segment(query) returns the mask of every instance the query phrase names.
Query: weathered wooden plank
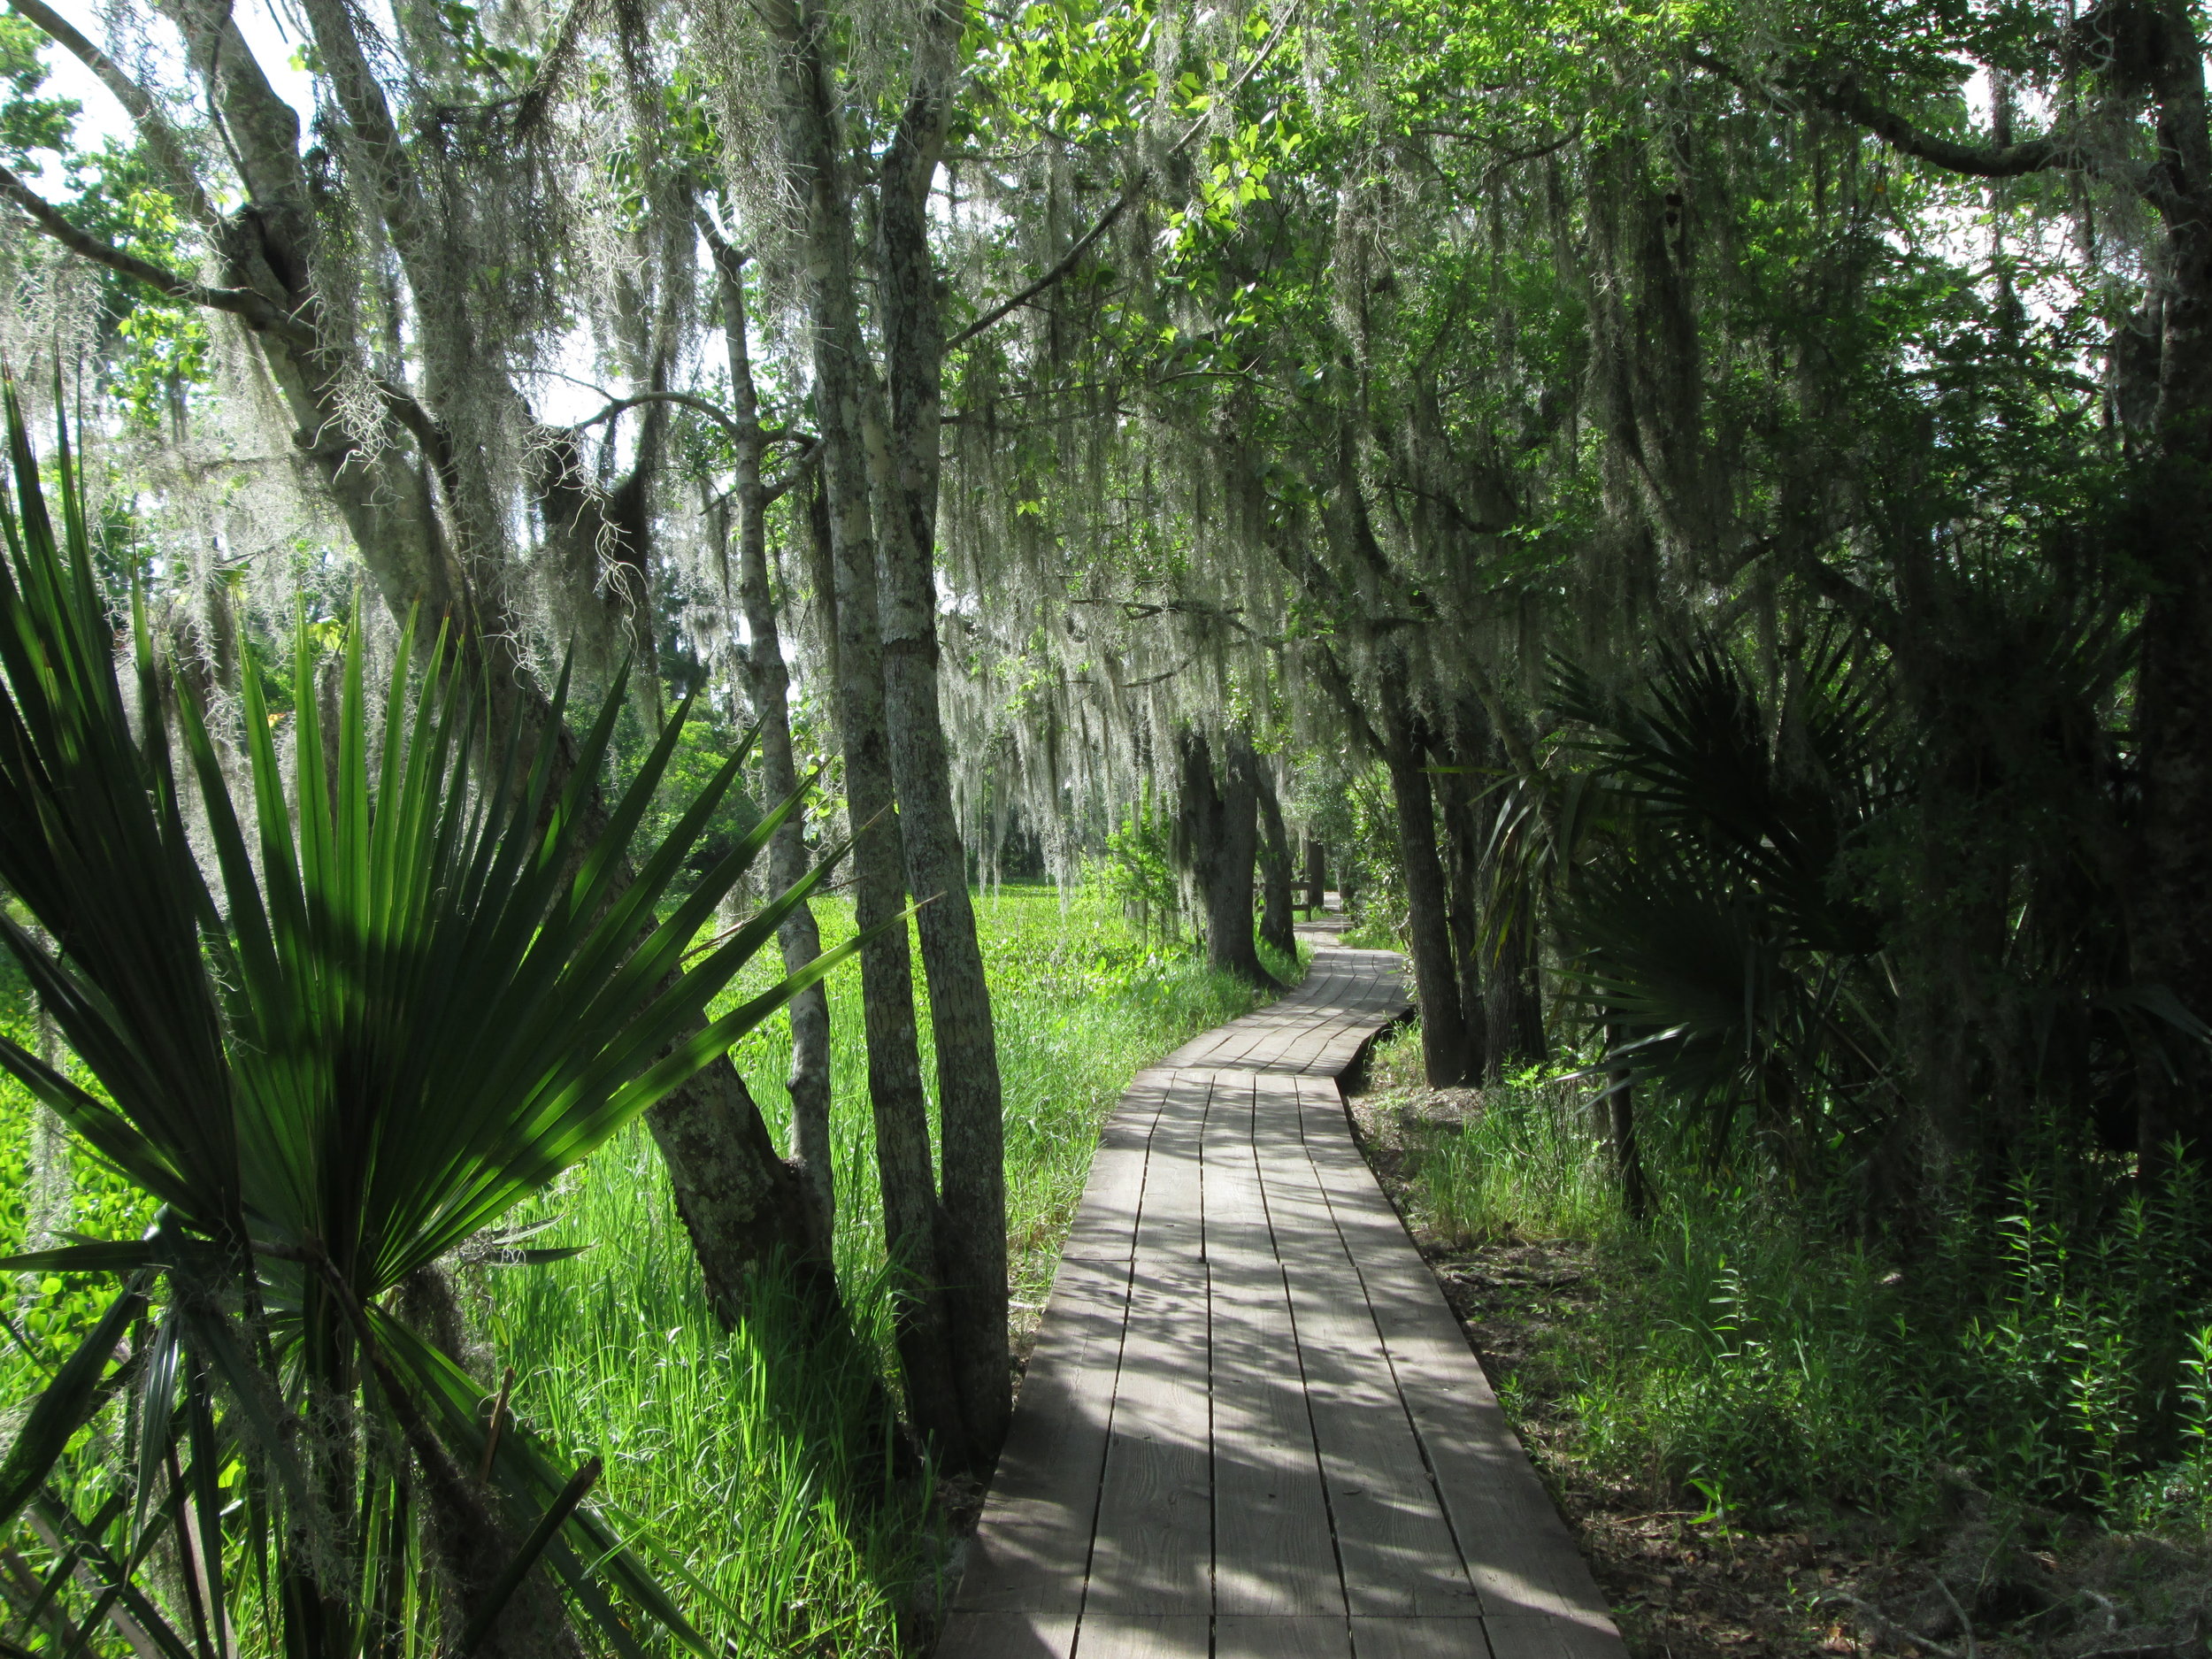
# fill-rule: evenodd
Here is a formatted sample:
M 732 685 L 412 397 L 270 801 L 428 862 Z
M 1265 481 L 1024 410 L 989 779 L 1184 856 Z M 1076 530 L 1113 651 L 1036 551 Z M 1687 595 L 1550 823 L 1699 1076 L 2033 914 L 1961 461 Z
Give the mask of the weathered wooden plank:
M 1258 1166 L 1286 1280 L 1349 1608 L 1354 1614 L 1470 1617 L 1480 1610 L 1404 1409 L 1360 1279 L 1345 1251 L 1300 1137 L 1297 1079 L 1268 1078 L 1258 1085 L 1255 1127 Z
M 1171 1083 L 1171 1074 L 1156 1068 L 1139 1073 L 1107 1122 L 1093 1159 L 1064 1256 L 1126 1260 L 1132 1251 L 1135 1217 L 1139 1212 L 1151 1133 Z
M 1482 1623 L 1479 1620 L 1356 1617 L 1349 1622 L 1355 1659 L 1489 1659 L 1490 1651 Z
M 1624 1659 L 1625 1649 L 1609 1621 L 1600 1627 L 1571 1619 L 1531 1616 L 1485 1617 L 1483 1627 L 1494 1659 Z
M 1210 1643 L 1210 1620 L 1206 1615 L 1142 1616 L 1087 1613 L 1079 1629 L 1077 1659 L 1207 1659 Z
M 1210 1612 L 1212 1548 L 1207 1285 L 1202 1249 L 1202 1128 L 1212 1083 L 1208 1074 L 1178 1071 L 1171 1080 L 1154 1132 L 1136 1238 L 1133 1272 L 1091 1563 L 1085 1613 L 1150 1617 Z
M 1328 1617 L 1244 1616 L 1223 1614 L 1215 1619 L 1214 1659 L 1351 1659 L 1352 1650 L 1346 1618 L 1340 1614 Z
M 1063 1255 L 1066 1258 L 1127 1260 L 1133 1249 L 1135 1220 L 1141 1205 L 1148 1150 L 1141 1145 L 1135 1147 L 1102 1147 L 1094 1156 L 1091 1169 Z
M 1216 1611 L 1221 1616 L 1334 1614 L 1340 1626 L 1346 1606 L 1284 1279 L 1251 1144 L 1255 1078 L 1217 1078 L 1207 1122 L 1204 1162 L 1205 1238 L 1211 1294 Z
M 961 1659 L 1071 1659 L 1074 1647 L 1076 1620 L 1074 1614 L 955 1611 L 949 1619 L 937 1646 L 940 1655 L 959 1655 Z
M 1127 1267 L 1072 1259 L 1062 1262 L 1008 1435 L 955 1603 L 963 1611 L 1078 1612 L 1095 1520 L 1125 1318 Z
M 1328 1110 L 1334 1086 L 1302 1079 L 1299 1085 L 1307 1145 L 1338 1226 L 1356 1264 L 1408 1414 L 1420 1441 L 1486 1616 L 1548 1615 L 1610 1632 L 1605 1604 L 1577 1544 L 1543 1488 L 1440 1289 L 1349 1138 L 1340 1112 Z

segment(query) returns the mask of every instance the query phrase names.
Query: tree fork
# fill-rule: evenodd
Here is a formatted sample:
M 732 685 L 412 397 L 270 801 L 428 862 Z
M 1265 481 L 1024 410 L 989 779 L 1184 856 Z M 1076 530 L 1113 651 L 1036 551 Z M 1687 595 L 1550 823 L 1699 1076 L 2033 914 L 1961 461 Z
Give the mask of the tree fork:
M 883 163 L 878 221 L 878 302 L 882 319 L 889 426 L 883 455 L 885 521 L 878 546 L 885 703 L 910 889 L 927 902 L 918 919 L 935 1047 L 941 1128 L 941 1229 L 939 1243 L 954 1375 L 969 1453 L 979 1475 L 991 1467 L 1010 1423 L 1012 1369 L 1009 1337 L 1002 1100 L 992 1007 L 968 887 L 967 860 L 951 793 L 949 757 L 939 696 L 934 559 L 941 449 L 942 356 L 939 281 L 928 242 L 927 196 L 949 117 L 951 61 L 963 19 L 959 6 L 939 3 L 927 13 L 907 105 Z

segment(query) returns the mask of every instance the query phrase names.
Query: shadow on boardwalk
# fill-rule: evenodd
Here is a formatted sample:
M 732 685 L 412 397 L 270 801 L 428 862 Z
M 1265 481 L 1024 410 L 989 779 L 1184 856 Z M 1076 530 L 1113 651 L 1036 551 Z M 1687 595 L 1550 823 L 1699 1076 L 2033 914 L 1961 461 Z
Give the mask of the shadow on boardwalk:
M 1201 1037 L 1136 1079 L 1105 1128 L 938 1659 L 1618 1659 L 1624 1650 L 1585 1563 L 1542 1488 L 1432 1277 L 1353 1144 L 1337 1079 L 1408 1003 L 1394 954 L 1347 949 L 1320 933 L 1309 979 L 1270 1007 Z

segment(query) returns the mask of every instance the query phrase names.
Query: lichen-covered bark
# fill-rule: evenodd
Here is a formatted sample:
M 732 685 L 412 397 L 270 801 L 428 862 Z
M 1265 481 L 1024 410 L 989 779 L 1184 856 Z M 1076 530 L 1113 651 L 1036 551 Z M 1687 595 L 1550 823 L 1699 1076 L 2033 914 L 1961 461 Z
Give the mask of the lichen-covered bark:
M 1260 935 L 1269 947 L 1295 960 L 1296 942 L 1293 925 L 1293 859 L 1279 800 L 1268 767 L 1256 764 L 1254 774 L 1261 825 L 1260 863 L 1262 895 Z
M 1248 741 L 1237 733 L 1221 738 L 1219 757 L 1204 732 L 1187 726 L 1176 734 L 1180 798 L 1177 837 L 1179 852 L 1199 890 L 1203 912 L 1209 964 L 1258 988 L 1271 991 L 1282 988 L 1259 961 L 1254 941 L 1254 884 L 1258 841 L 1256 791 L 1253 785 Z
M 848 802 L 856 835 L 856 910 L 864 930 L 896 918 L 906 885 L 887 714 L 876 541 L 870 502 L 869 388 L 856 298 L 852 214 L 840 163 L 843 150 L 826 39 L 829 19 L 821 6 L 771 0 L 763 12 L 779 44 L 783 156 L 805 207 L 806 275 L 837 613 L 837 689 Z M 908 930 L 895 925 L 862 954 L 862 987 L 887 1243 L 910 1286 L 901 1303 L 897 1340 L 912 1419 L 947 1464 L 964 1468 L 972 1462 L 949 1350 L 936 1191 L 917 1037 Z
M 975 1469 L 987 1471 L 1004 1438 L 1011 1412 L 1002 1089 L 991 1002 L 970 898 L 966 856 L 953 803 L 949 749 L 939 699 L 934 561 L 941 434 L 942 326 L 928 234 L 927 196 L 951 107 L 950 62 L 962 22 L 959 7 L 940 4 L 926 13 L 909 101 L 883 164 L 878 228 L 877 300 L 883 324 L 888 425 L 879 558 L 885 702 L 910 888 L 924 904 L 917 921 L 930 997 L 940 1105 L 942 1206 L 938 1258 L 944 1276 L 949 1341 L 966 1440 Z
M 1407 926 L 1419 1006 L 1425 1074 L 1431 1087 L 1454 1087 L 1467 1080 L 1470 1050 L 1450 931 L 1448 895 L 1438 849 L 1434 804 L 1423 730 L 1407 702 L 1403 665 L 1386 666 L 1379 675 L 1379 736 L 1390 783 L 1409 910 Z
M 733 413 L 737 428 L 734 494 L 739 513 L 735 587 L 749 636 L 742 667 L 756 724 L 763 785 L 770 800 L 787 798 L 798 787 L 789 721 L 788 674 L 766 563 L 765 528 L 767 494 L 764 481 L 758 400 L 751 369 L 742 266 L 739 255 L 716 236 L 713 244 L 732 382 Z M 826 1228 L 833 1222 L 835 1200 L 830 1125 L 832 1099 L 828 1006 L 826 987 L 818 981 L 795 996 L 788 1008 L 793 1055 L 787 1084 L 792 1104 L 790 1148 L 816 1196 Z M 809 867 L 803 812 L 795 810 L 780 826 L 769 844 L 769 880 L 774 891 L 786 891 L 803 877 Z M 787 972 L 796 972 L 821 955 L 820 931 L 810 905 L 801 903 L 779 929 L 779 943 Z

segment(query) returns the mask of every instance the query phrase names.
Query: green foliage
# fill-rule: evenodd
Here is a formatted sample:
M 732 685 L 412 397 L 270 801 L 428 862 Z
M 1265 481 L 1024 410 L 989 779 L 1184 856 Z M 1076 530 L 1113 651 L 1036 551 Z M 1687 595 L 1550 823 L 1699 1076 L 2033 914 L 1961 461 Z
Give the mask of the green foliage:
M 1547 818 L 1554 838 L 1498 866 L 1524 883 L 1548 875 L 1557 895 L 1556 917 L 1588 1018 L 1614 1035 L 1615 1058 L 1690 1114 L 1681 1122 L 1710 1158 L 1726 1157 L 1742 1128 L 1786 1131 L 1816 1142 L 1837 1133 L 1865 1137 L 1893 1115 L 1884 1061 L 1894 1005 L 1876 956 L 1884 942 L 1878 918 L 1843 879 L 1846 861 L 1896 795 L 1881 679 L 1841 633 L 1815 647 L 1781 698 L 1763 699 L 1740 663 L 1717 649 L 1662 653 L 1654 675 L 1632 700 L 1608 697 L 1586 675 L 1563 666 L 1551 699 L 1572 726 L 1563 749 L 1590 770 L 1549 780 L 1550 800 L 1516 811 Z
M 35 1508 L 58 1555 L 49 1593 L 74 1604 L 74 1561 L 88 1561 L 175 1652 L 208 1650 L 209 1609 L 257 1581 L 288 1651 L 325 1659 L 356 1654 L 386 1626 L 493 1624 L 538 1558 L 611 1637 L 626 1628 L 611 1594 L 696 1645 L 687 1621 L 620 1535 L 520 1425 L 487 1445 L 480 1384 L 387 1301 L 465 1245 L 526 1263 L 534 1252 L 483 1235 L 508 1212 L 754 1028 L 795 988 L 787 980 L 710 1021 L 705 1010 L 824 872 L 819 870 L 685 972 L 681 955 L 790 803 L 732 849 L 667 918 L 657 906 L 741 764 L 741 751 L 633 876 L 625 859 L 681 729 L 674 723 L 603 823 L 589 814 L 594 782 L 623 700 L 618 686 L 560 780 L 554 745 L 489 726 L 442 647 L 416 681 L 403 651 L 373 727 L 357 633 L 349 636 L 335 726 L 296 714 L 288 768 L 255 680 L 246 682 L 242 736 L 252 790 L 241 812 L 219 744 L 181 680 L 158 669 L 139 619 L 134 729 L 67 448 L 58 454 L 62 524 L 52 523 L 13 389 L 7 408 L 16 504 L 0 514 L 9 559 L 0 588 L 0 877 L 58 946 L 4 917 L 0 932 L 83 1068 L 82 1082 L 18 1042 L 0 1040 L 0 1064 L 159 1210 L 142 1238 L 85 1239 L 10 1260 L 18 1270 L 119 1276 L 124 1286 L 30 1402 L 0 1465 L 0 1525 Z M 142 1581 L 134 1566 L 166 1529 L 203 1560 L 185 1594 Z M 163 711 L 174 710 L 220 884 L 202 874 Z M 80 1433 L 119 1409 L 133 1458 L 100 1455 Z M 318 1552 L 334 1548 L 358 1571 L 342 1585 Z M 308 682 L 312 635 L 303 628 L 295 685 Z M 433 1595 L 419 1570 L 426 1553 L 449 1587 Z M 459 1474 L 483 1460 L 487 1486 Z
M 1745 1517 L 1859 1508 L 1911 1528 L 1939 1518 L 1966 1489 L 1986 1493 L 2014 1513 L 2084 1514 L 2119 1526 L 2159 1525 L 2195 1536 L 2212 1520 L 2206 1364 L 2212 1351 L 2212 1193 L 2194 1166 L 2180 1165 L 2162 1186 L 2138 1187 L 2116 1160 L 2084 1156 L 2058 1125 L 2022 1146 L 2001 1187 L 1963 1195 L 1911 1244 L 1866 1237 L 1840 1194 L 1783 1197 L 1765 1185 L 1715 1186 L 1699 1164 L 1646 1153 L 1662 1202 L 1648 1225 L 1631 1226 L 1619 1214 L 1607 1160 L 1587 1129 L 1591 1085 L 1534 1073 L 1486 1091 L 1464 1126 L 1429 1125 L 1411 1147 L 1408 1174 L 1417 1217 L 1448 1245 L 1521 1239 L 1580 1239 L 1595 1246 L 1599 1300 L 1587 1316 L 1553 1331 L 1533 1360 L 1544 1387 L 1571 1408 L 1573 1455 L 1671 1498 L 1701 1490 Z
M 2193 1172 L 2149 1195 L 2106 1194 L 2108 1214 L 2062 1203 L 2049 1173 L 2032 1164 L 2015 1176 L 1993 1220 L 1987 1207 L 1962 1208 L 1909 1259 L 1852 1243 L 1832 1224 L 1785 1212 L 1747 1193 L 1684 1193 L 1648 1236 L 1619 1240 L 1601 1325 L 1593 1342 L 1564 1356 L 1586 1453 L 1603 1467 L 1683 1485 L 1697 1476 L 1722 1485 L 1740 1505 L 1846 1503 L 1905 1517 L 1931 1514 L 1962 1481 L 2015 1506 L 2088 1511 L 2124 1525 L 2196 1487 L 2203 1413 L 2185 1387 L 2208 1305 L 2202 1180 Z
M 1593 1128 L 1588 1091 L 1569 1074 L 1531 1068 L 1481 1090 L 1479 1104 L 1460 1125 L 1427 1124 L 1417 1131 L 1406 1170 L 1418 1220 L 1426 1232 L 1450 1247 L 1519 1238 L 1586 1240 L 1609 1234 L 1620 1220 L 1609 1160 Z M 1399 1070 L 1418 1070 L 1417 1028 L 1408 1028 L 1385 1041 L 1407 1055 Z M 1378 1056 L 1377 1066 L 1390 1067 L 1389 1056 Z
M 81 106 L 71 100 L 39 96 L 48 77 L 39 55 L 47 37 L 33 23 L 17 14 L 0 15 L 0 160 L 16 171 L 38 170 L 37 151 L 61 153 L 66 147 Z
M 480 1277 L 492 1344 L 518 1371 L 518 1398 L 549 1440 L 576 1458 L 595 1450 L 607 1459 L 606 1500 L 657 1539 L 705 1589 L 693 1607 L 705 1630 L 763 1655 L 888 1655 L 896 1652 L 901 1608 L 934 1606 L 946 1541 L 924 1483 L 890 1481 L 864 1425 L 880 1419 L 843 1359 L 801 1358 L 787 1306 L 772 1290 L 726 1335 L 705 1302 L 649 1136 L 634 1125 L 593 1161 L 517 1212 L 518 1226 L 548 1223 L 544 1242 L 599 1241 L 601 1247 L 528 1274 L 492 1271 Z M 1102 885 L 1061 891 L 1010 885 L 976 895 L 979 932 L 993 997 L 1005 1101 L 1010 1271 L 1019 1318 L 1045 1302 L 1103 1119 L 1135 1071 L 1192 1036 L 1249 1010 L 1251 990 L 1142 934 Z M 892 1365 L 888 1300 L 877 1294 L 884 1263 L 856 964 L 830 979 L 840 1271 L 855 1318 L 887 1377 Z M 777 1021 L 754 1031 L 733 1054 L 772 1124 L 787 1115 L 788 1028 Z M 851 936 L 851 905 L 835 896 L 816 902 L 826 942 Z M 741 999 L 771 970 L 758 963 L 726 995 Z M 934 1078 L 927 1019 L 921 1023 L 925 1077 Z
M 1172 853 L 1172 819 L 1150 788 L 1106 840 L 1106 856 L 1099 867 L 1108 888 L 1144 925 L 1173 933 L 1181 902 L 1181 884 Z

